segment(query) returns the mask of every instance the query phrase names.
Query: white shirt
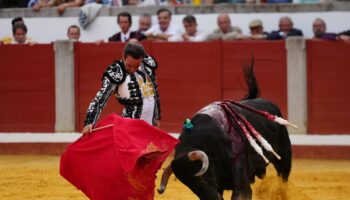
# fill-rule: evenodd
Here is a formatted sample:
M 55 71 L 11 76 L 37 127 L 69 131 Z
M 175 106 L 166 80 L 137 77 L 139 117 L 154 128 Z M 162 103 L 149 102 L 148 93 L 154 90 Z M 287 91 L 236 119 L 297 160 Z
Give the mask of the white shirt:
M 207 37 L 207 35 L 201 31 L 197 30 L 197 31 L 194 36 L 190 36 L 189 39 L 189 41 L 194 42 L 196 42 L 205 41 Z
M 145 34 L 147 34 L 151 33 L 156 35 L 159 34 L 165 34 L 172 35 L 169 39 L 168 37 L 168 41 L 181 41 L 181 28 L 176 25 L 172 24 L 171 23 L 166 31 L 163 31 L 161 30 L 159 25 L 152 26 L 150 29 L 145 32 Z
M 121 41 L 123 42 L 125 42 L 129 39 L 130 35 L 130 31 L 131 33 L 130 29 L 125 35 L 122 31 L 121 34 Z

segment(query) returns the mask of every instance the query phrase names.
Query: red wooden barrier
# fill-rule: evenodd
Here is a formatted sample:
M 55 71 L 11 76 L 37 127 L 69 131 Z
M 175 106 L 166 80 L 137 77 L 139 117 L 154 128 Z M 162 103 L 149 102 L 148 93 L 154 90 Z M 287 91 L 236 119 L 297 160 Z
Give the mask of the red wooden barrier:
M 152 43 L 151 50 L 151 54 L 157 58 L 160 67 L 157 76 L 158 79 L 162 113 L 161 128 L 173 132 L 180 132 L 182 129 L 182 124 L 186 118 L 191 118 L 195 112 L 204 106 L 212 102 L 220 100 L 222 96 L 221 91 L 221 42 L 205 42 L 203 43 Z
M 284 46 L 284 42 L 234 42 L 230 43 L 214 42 L 192 43 L 154 43 L 146 42 L 144 45 L 148 53 L 156 57 L 160 66 L 157 72 L 161 102 L 162 117 L 161 124 L 161 128 L 168 131 L 177 132 L 181 131 L 182 122 L 187 118 L 191 118 L 194 113 L 204 106 L 212 102 L 228 98 L 238 100 L 242 98 L 245 93 L 245 84 L 243 80 L 241 65 L 243 61 L 250 62 L 251 53 L 254 54 L 256 65 L 255 71 L 262 90 L 262 96 L 275 102 L 281 107 L 283 113 L 286 115 L 286 55 Z M 124 44 L 116 43 L 112 44 L 110 43 L 97 46 L 94 44 L 76 44 L 76 56 L 77 76 L 76 80 L 77 90 L 77 120 L 79 123 L 76 129 L 81 130 L 87 107 L 89 103 L 100 87 L 100 80 L 104 69 L 116 58 L 120 58 Z M 120 113 L 121 108 L 112 97 L 102 115 L 112 112 Z
M 246 83 L 245 83 L 242 71 L 242 65 L 251 62 L 252 54 L 255 62 L 254 66 L 254 70 L 260 89 L 261 97 L 271 100 L 279 106 L 284 116 L 287 116 L 287 87 L 286 56 L 285 41 L 236 41 L 234 42 L 226 42 L 222 44 L 222 60 L 223 82 L 223 98 L 228 99 L 239 100 L 243 98 L 247 91 Z
M 314 134 L 330 134 L 334 133 L 338 134 L 349 133 L 350 131 L 349 121 L 350 117 L 350 108 L 349 104 L 350 100 L 350 81 L 349 77 L 350 71 L 350 45 L 342 42 L 337 42 L 315 41 L 309 40 L 307 43 L 308 56 L 307 54 L 308 64 L 307 74 L 308 80 L 307 84 L 308 86 L 308 125 L 309 129 L 308 132 Z
M 0 132 L 54 132 L 55 113 L 54 58 L 53 47 L 50 43 L 49 45 L 36 45 L 32 46 L 26 45 L 1 45 L 0 48 L 0 103 L 1 107 L 0 116 Z

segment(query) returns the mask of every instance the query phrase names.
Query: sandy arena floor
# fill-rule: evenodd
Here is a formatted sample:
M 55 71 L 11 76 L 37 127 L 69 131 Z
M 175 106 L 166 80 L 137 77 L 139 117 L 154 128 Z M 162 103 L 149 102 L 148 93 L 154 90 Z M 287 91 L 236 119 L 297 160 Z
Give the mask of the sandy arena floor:
M 344 161 L 322 160 L 294 160 L 292 172 L 288 185 L 279 184 L 279 182 L 272 167 L 269 167 L 267 177 L 262 181 L 258 180 L 253 186 L 253 199 L 258 200 L 350 200 L 350 160 Z M 0 200 L 7 200 L 86 200 L 87 198 L 79 191 L 62 178 L 58 173 L 59 157 L 55 156 L 10 156 L 0 155 Z M 197 200 L 196 196 L 178 180 L 174 181 L 173 175 L 169 181 L 168 187 L 163 195 L 156 194 L 156 200 Z M 230 199 L 230 192 L 225 192 L 225 199 Z M 157 180 L 157 187 L 159 184 L 159 180 Z

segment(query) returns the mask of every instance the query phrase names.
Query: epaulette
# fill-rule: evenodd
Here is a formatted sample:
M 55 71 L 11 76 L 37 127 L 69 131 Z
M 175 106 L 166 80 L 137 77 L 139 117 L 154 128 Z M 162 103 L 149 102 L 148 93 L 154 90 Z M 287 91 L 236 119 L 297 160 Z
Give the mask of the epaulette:
M 155 69 L 157 69 L 158 65 L 156 59 L 153 57 L 149 55 L 145 55 L 143 59 L 142 63 L 148 67 L 154 70 Z
M 118 84 L 124 82 L 126 75 L 125 68 L 122 62 L 121 61 L 117 61 L 112 64 L 108 66 L 103 75 L 103 77 L 107 77 L 112 83 Z

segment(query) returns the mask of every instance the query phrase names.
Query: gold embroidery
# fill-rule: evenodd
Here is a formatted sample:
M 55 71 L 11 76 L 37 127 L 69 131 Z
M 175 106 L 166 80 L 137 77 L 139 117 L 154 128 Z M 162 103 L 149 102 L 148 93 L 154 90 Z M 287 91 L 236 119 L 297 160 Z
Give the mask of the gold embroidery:
M 140 87 L 142 94 L 143 97 L 151 97 L 155 96 L 155 94 L 153 86 L 149 77 L 147 75 L 146 78 L 146 83 L 144 83 L 142 78 L 137 78 L 138 83 Z

